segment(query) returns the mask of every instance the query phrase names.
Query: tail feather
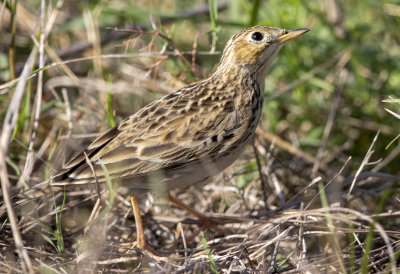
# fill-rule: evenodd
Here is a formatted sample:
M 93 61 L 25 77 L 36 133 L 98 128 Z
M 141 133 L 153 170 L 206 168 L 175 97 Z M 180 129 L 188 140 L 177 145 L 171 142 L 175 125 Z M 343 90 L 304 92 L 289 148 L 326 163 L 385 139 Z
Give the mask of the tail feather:
M 37 184 L 26 190 L 13 196 L 12 198 L 13 206 L 17 213 L 19 212 L 22 207 L 29 204 L 29 202 L 33 202 L 38 201 L 43 198 L 49 197 L 53 194 L 58 192 L 64 188 L 60 187 L 55 187 L 50 185 L 50 180 L 47 180 Z M 0 216 L 6 213 L 6 208 L 4 202 L 2 202 L 0 208 Z

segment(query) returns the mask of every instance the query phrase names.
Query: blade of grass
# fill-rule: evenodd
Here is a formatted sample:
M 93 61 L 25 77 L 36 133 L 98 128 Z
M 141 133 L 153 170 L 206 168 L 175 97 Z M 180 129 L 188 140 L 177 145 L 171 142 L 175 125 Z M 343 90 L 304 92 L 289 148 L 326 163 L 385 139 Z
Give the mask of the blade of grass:
M 7 158 L 6 161 L 7 164 L 14 170 L 16 175 L 19 176 L 20 176 L 21 173 L 17 164 L 14 163 L 11 159 Z
M 39 126 L 39 119 L 40 117 L 43 93 L 43 82 L 44 72 L 43 70 L 38 73 L 37 90 L 36 88 L 35 104 L 31 129 L 31 134 L 29 140 L 29 146 L 28 151 L 25 162 L 25 166 L 19 179 L 17 185 L 21 185 L 27 181 L 31 174 L 33 170 L 36 159 L 34 150 L 34 146 Z M 39 46 L 39 67 L 44 67 L 44 45 L 47 39 L 47 33 L 45 30 L 46 21 L 45 10 L 45 2 L 46 1 L 42 0 L 40 7 L 40 23 Z
M 113 127 L 117 124 L 115 122 L 114 111 L 112 103 L 112 91 L 111 93 L 112 79 L 110 75 L 109 80 L 109 89 L 107 93 L 107 103 L 106 116 L 108 123 L 109 127 Z
M 57 242 L 57 251 L 59 254 L 63 254 L 64 252 L 64 243 L 62 231 L 61 222 L 61 218 L 62 212 L 65 206 L 66 200 L 66 189 L 64 185 L 64 191 L 63 200 L 59 214 L 56 210 L 55 214 L 56 218 L 56 231 L 55 231 L 52 233 L 55 238 L 56 238 Z M 57 206 L 54 199 L 54 203 L 56 209 L 57 207 Z M 54 198 L 54 193 L 53 192 L 53 196 Z
M 216 48 L 216 44 L 218 39 L 217 34 L 217 25 L 218 9 L 217 0 L 209 0 L 209 12 L 210 16 L 211 30 L 210 29 L 212 41 L 211 44 L 211 52 L 214 52 Z
M 54 144 L 51 148 L 49 153 L 47 163 L 50 163 L 53 157 L 55 152 L 56 152 L 56 148 L 58 147 L 58 143 L 61 133 L 61 131 L 59 131 L 58 135 Z M 45 173 L 45 180 L 49 179 L 50 169 L 51 171 L 51 166 L 48 164 L 46 164 Z
M 348 233 L 348 239 L 350 247 L 349 246 L 350 253 L 349 273 L 354 273 L 356 268 L 356 240 L 354 234 L 354 232 L 350 233 Z M 350 223 L 350 230 L 353 231 L 354 231 L 354 224 Z
M 108 203 L 105 209 L 99 214 L 99 218 L 101 218 L 103 217 L 111 210 L 114 203 L 114 201 L 116 193 L 117 184 L 113 184 L 109 175 L 107 168 L 101 160 L 98 160 L 103 170 L 105 178 L 107 190 L 109 191 L 109 198 Z
M 338 252 L 341 250 L 339 240 L 337 236 L 333 222 L 333 220 L 329 210 L 329 205 L 324 186 L 322 182 L 319 182 L 318 185 L 320 196 L 321 201 L 322 205 L 325 210 L 325 217 L 327 222 L 328 228 L 332 234 L 333 240 L 333 248 L 338 261 L 341 269 L 342 273 L 347 273 L 343 263 L 341 254 Z
M 12 134 L 17 121 L 19 111 L 23 98 L 27 80 L 35 59 L 37 48 L 34 46 L 25 64 L 13 96 L 8 108 L 3 124 L 0 140 L 0 176 L 1 186 L 3 193 L 3 198 L 6 205 L 8 216 L 12 231 L 14 243 L 18 251 L 18 253 L 24 272 L 34 273 L 31 260 L 24 246 L 19 228 L 18 229 L 17 217 L 13 208 L 10 196 L 10 184 L 5 159 L 8 154 L 9 146 Z
M 361 273 L 369 273 L 370 269 L 369 266 L 371 262 L 370 257 L 371 252 L 374 240 L 376 239 L 375 236 L 375 222 L 378 222 L 378 217 L 373 217 L 369 227 L 369 229 L 365 242 L 365 251 L 363 254 L 361 266 Z M 382 194 L 381 199 L 380 199 L 375 212 L 377 214 L 381 213 L 383 211 L 384 205 L 391 192 L 390 190 L 385 190 Z M 388 266 L 388 270 L 390 269 L 391 265 L 390 263 Z
M 7 1 L 7 7 L 9 10 L 11 14 L 10 20 L 11 30 L 11 42 L 9 46 L 9 66 L 10 76 L 11 80 L 16 78 L 15 71 L 15 48 L 17 21 L 17 8 L 16 10 L 18 0 L 14 0 L 12 1 Z
M 210 21 L 213 32 L 214 31 L 216 30 L 217 26 L 218 9 L 217 0 L 209 0 L 209 5 Z
M 261 1 L 260 0 L 256 0 L 251 3 L 253 4 L 252 7 L 251 13 L 250 15 L 249 26 L 253 26 L 256 25 L 257 21 L 258 9 L 259 11 Z
M 213 273 L 217 274 L 218 273 L 215 262 L 212 257 L 211 252 L 208 246 L 207 241 L 205 238 L 203 231 L 200 232 L 200 238 L 201 236 L 202 243 L 204 247 L 208 257 L 210 261 L 210 269 Z
M 292 251 L 280 262 L 278 262 L 280 263 L 276 265 L 274 270 L 277 271 L 281 269 L 289 260 L 294 253 L 294 251 Z
M 20 128 L 24 128 L 26 120 L 27 121 L 29 121 L 30 115 L 30 109 L 31 93 L 31 89 L 27 87 L 27 91 L 24 97 L 24 98 L 16 125 L 14 130 L 12 138 L 13 140 L 17 133 Z

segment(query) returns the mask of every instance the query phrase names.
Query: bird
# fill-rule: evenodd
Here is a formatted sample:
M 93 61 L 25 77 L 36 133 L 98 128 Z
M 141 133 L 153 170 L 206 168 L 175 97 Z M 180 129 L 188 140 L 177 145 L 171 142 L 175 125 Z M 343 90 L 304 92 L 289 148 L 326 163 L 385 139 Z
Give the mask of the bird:
M 131 201 L 137 229 L 136 247 L 142 250 L 149 250 L 143 230 L 138 199 L 140 195 L 152 190 L 152 181 L 157 180 L 157 186 L 169 191 L 178 188 L 184 188 L 207 181 L 231 165 L 240 155 L 253 138 L 263 107 L 263 96 L 265 77 L 275 57 L 286 42 L 309 31 L 305 28 L 291 30 L 259 25 L 244 29 L 232 36 L 226 44 L 215 72 L 209 77 L 184 87 L 149 104 L 97 138 L 84 150 L 70 160 L 50 178 L 50 185 L 55 187 L 60 186 L 83 185 L 105 182 L 108 176 L 113 181 L 128 188 L 131 192 Z M 207 222 L 207 217 L 182 203 L 168 193 L 170 200 L 195 215 L 203 222 Z

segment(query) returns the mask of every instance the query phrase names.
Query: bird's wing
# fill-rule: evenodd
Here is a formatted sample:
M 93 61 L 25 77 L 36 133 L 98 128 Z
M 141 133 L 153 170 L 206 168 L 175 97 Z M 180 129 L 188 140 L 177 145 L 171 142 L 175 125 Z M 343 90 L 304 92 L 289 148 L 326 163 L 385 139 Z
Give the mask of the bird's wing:
M 71 160 L 53 176 L 53 184 L 82 184 L 95 182 L 94 172 L 98 181 L 105 181 L 104 172 L 100 163 L 104 164 L 111 178 L 118 178 L 142 176 L 158 170 L 167 170 L 180 164 L 183 165 L 206 158 L 212 158 L 226 148 L 237 132 L 243 125 L 243 117 L 234 108 L 234 104 L 229 96 L 216 98 L 202 94 L 201 99 L 198 95 L 183 89 L 164 97 L 152 103 L 124 121 L 118 126 L 111 129 L 98 138 L 84 151 Z M 189 89 L 197 88 L 189 86 Z M 212 101 L 217 100 L 218 104 Z

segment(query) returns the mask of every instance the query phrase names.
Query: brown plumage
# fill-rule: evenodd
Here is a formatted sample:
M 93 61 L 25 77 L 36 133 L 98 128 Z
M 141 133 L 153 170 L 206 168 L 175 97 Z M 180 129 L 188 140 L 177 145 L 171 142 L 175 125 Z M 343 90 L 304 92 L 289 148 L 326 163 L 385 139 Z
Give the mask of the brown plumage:
M 202 182 L 215 175 L 233 163 L 252 139 L 262 110 L 263 102 L 264 79 L 272 62 L 284 43 L 308 31 L 308 29 L 300 29 L 291 31 L 264 26 L 257 26 L 243 30 L 234 36 L 227 42 L 216 72 L 209 78 L 187 86 L 148 105 L 99 137 L 85 150 L 76 156 L 50 178 L 49 185 L 53 187 L 68 185 L 80 185 L 106 181 L 101 163 L 104 164 L 112 181 L 130 188 L 132 192 L 131 199 L 137 230 L 137 247 L 153 255 L 155 254 L 147 247 L 143 231 L 137 196 L 151 189 L 151 181 L 157 180 L 157 186 L 167 191 L 177 187 L 181 188 Z M 170 200 L 197 216 L 205 226 L 216 222 L 197 212 L 170 196 Z M 90 165 L 86 164 L 89 159 Z
M 51 185 L 65 185 L 95 183 L 95 177 L 92 170 L 86 162 L 85 153 L 93 166 L 98 182 L 105 180 L 100 161 L 105 165 L 112 180 L 129 187 L 137 194 L 149 190 L 148 176 L 156 173 L 167 190 L 199 183 L 218 173 L 233 163 L 253 137 L 261 113 L 263 102 L 264 78 L 274 58 L 285 42 L 308 31 L 304 29 L 292 31 L 263 26 L 257 26 L 240 31 L 229 40 L 224 50 L 218 67 L 214 74 L 209 78 L 187 86 L 148 105 L 99 137 L 83 152 L 75 157 L 53 176 Z

